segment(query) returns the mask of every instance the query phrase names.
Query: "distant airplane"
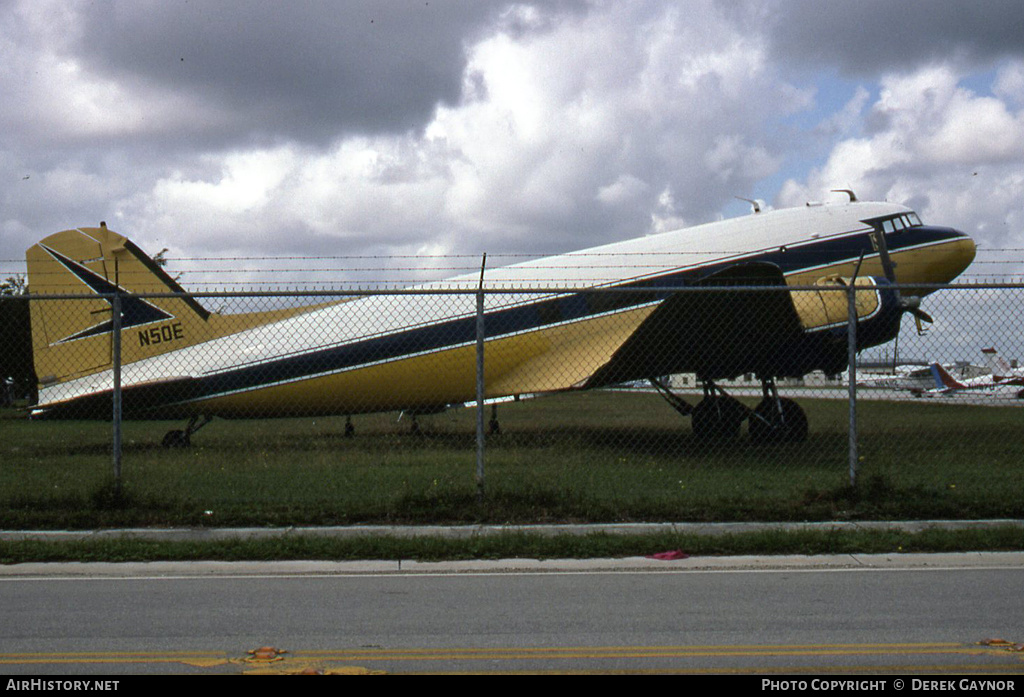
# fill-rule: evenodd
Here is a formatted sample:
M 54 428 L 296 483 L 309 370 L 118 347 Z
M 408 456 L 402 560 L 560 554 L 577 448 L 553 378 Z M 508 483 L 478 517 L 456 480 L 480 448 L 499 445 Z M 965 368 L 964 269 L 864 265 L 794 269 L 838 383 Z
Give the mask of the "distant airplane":
M 858 374 L 857 385 L 867 387 L 875 387 L 909 391 L 917 395 L 930 389 L 935 385 L 931 365 L 902 365 L 896 367 L 894 374 Z
M 981 351 L 986 357 L 990 373 L 969 379 L 957 380 L 943 366 L 933 363 L 930 367 L 935 386 L 928 392 L 934 394 L 948 394 L 975 391 L 986 395 L 1024 398 L 1024 370 L 1012 368 L 1008 362 L 1000 356 L 995 348 L 986 348 Z
M 904 311 L 928 320 L 916 296 L 902 295 L 892 283 L 911 284 L 946 283 L 957 277 L 974 259 L 975 245 L 969 236 L 952 228 L 923 225 L 914 211 L 895 203 L 861 202 L 849 191 L 850 201 L 763 212 L 514 265 L 419 286 L 413 295 L 380 295 L 258 313 L 227 315 L 210 313 L 135 244 L 104 226 L 55 232 L 26 252 L 32 294 L 129 293 L 121 300 L 123 413 L 126 418 L 188 418 L 186 429 L 169 433 L 166 442 L 183 445 L 212 416 L 232 418 L 436 410 L 475 399 L 476 298 L 472 295 L 430 295 L 429 291 L 457 288 L 504 290 L 486 295 L 486 398 L 595 388 L 675 373 L 694 372 L 703 383 L 704 399 L 693 406 L 674 393 L 665 395 L 679 412 L 691 416 L 695 435 L 706 438 L 733 437 L 746 420 L 753 439 L 801 441 L 807 435 L 807 417 L 796 403 L 777 394 L 776 378 L 802 376 L 814 370 L 836 375 L 847 366 L 847 301 L 844 289 L 856 272 L 857 349 L 879 345 L 896 337 Z M 113 378 L 111 300 L 98 297 L 92 300 L 39 299 L 31 307 L 35 368 L 41 384 L 34 417 L 110 419 Z M 751 410 L 715 384 L 748 373 L 758 375 L 764 398 Z M 746 287 L 710 294 L 701 288 Z M 815 286 L 813 291 L 788 290 L 794 286 Z M 751 286 L 776 288 L 751 293 Z M 180 297 L 147 297 L 178 292 Z
M 1001 357 L 995 348 L 986 348 L 981 351 L 986 357 L 987 363 L 993 380 L 997 383 L 1001 383 L 1011 379 L 1024 378 L 1024 369 L 1020 368 L 1013 368 L 1008 361 Z

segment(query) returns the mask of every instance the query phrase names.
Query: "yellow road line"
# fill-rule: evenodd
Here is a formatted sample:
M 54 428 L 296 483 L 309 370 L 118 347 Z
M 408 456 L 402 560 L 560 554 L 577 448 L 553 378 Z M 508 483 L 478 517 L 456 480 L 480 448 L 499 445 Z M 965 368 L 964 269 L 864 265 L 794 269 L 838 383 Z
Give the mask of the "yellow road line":
M 39 653 L 0 653 L 0 665 L 37 664 L 70 664 L 74 663 L 97 664 L 122 663 L 184 663 L 192 665 L 217 665 L 230 661 L 230 656 L 224 652 L 94 652 Z
M 480 660 L 498 658 L 516 659 L 547 658 L 669 657 L 712 656 L 855 655 L 886 654 L 912 655 L 926 653 L 973 653 L 988 652 L 982 647 L 953 643 L 934 644 L 864 644 L 842 645 L 701 646 L 549 647 L 519 648 L 457 648 L 365 649 L 303 652 L 304 656 L 340 660 L 362 659 L 413 660 L 442 660 L 449 659 Z
M 371 648 L 289 652 L 284 658 L 290 662 L 296 660 L 343 661 L 446 661 L 503 660 L 514 661 L 536 659 L 562 660 L 659 658 L 732 657 L 859 656 L 980 655 L 991 656 L 1000 648 L 956 643 L 882 643 L 874 644 L 721 645 L 666 646 L 528 647 L 407 648 L 403 649 Z M 210 665 L 236 660 L 225 652 L 59 652 L 55 653 L 0 653 L 0 664 L 129 663 L 150 663 L 173 662 Z
M 872 665 L 859 666 L 754 666 L 743 668 L 725 668 L 721 667 L 701 668 L 647 668 L 612 670 L 532 670 L 454 671 L 417 672 L 418 675 L 610 675 L 782 675 L 798 674 L 819 675 L 845 675 L 860 673 L 885 675 L 896 674 L 928 674 L 951 673 L 958 675 L 1020 675 L 1020 665 L 1010 664 L 987 666 L 982 667 L 974 664 L 934 665 Z

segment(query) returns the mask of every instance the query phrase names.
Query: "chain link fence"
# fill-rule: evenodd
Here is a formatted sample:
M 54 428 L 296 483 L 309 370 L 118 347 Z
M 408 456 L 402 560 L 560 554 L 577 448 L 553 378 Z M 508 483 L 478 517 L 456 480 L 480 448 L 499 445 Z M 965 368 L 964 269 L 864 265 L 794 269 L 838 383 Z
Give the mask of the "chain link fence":
M 707 520 L 836 517 L 1020 517 L 1024 503 L 1024 460 L 1020 456 L 1024 417 L 1024 367 L 1019 365 L 1024 284 L 927 287 L 925 324 L 914 302 L 923 289 L 798 288 L 748 286 L 584 291 L 572 288 L 349 291 L 4 297 L 0 478 L 6 509 L 72 507 L 109 481 L 135 494 L 141 506 L 187 522 L 358 522 L 388 520 Z M 891 290 L 897 291 L 897 319 L 884 331 L 874 325 Z

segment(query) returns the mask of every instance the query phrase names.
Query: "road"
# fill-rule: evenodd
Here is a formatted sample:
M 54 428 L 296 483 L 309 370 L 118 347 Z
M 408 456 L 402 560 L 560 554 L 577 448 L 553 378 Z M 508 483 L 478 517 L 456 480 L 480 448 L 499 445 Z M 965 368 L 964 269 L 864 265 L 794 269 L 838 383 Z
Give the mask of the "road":
M 684 672 L 790 674 L 1024 672 L 1024 653 L 978 643 L 998 637 L 1011 643 L 1024 641 L 1023 556 L 1019 554 L 941 556 L 690 559 L 676 561 L 502 562 L 451 564 L 325 564 L 227 564 L 21 565 L 0 571 L 0 674 L 94 674 L 296 672 L 307 670 L 338 673 L 519 672 Z M 279 652 L 248 653 L 262 647 L 275 647 Z

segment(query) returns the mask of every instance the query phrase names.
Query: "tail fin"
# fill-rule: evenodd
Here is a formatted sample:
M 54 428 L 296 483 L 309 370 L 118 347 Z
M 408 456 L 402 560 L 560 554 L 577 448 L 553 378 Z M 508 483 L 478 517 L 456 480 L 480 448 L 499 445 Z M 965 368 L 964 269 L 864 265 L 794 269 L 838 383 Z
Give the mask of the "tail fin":
M 191 297 L 151 258 L 128 239 L 110 230 L 102 222 L 100 227 L 68 230 L 51 235 L 29 249 L 26 253 L 29 289 L 33 295 L 96 295 L 122 292 L 139 294 L 156 293 L 182 293 L 179 297 L 150 299 L 127 297 L 122 300 L 122 362 L 127 363 L 185 346 L 209 338 L 208 320 L 211 314 Z M 40 299 L 31 303 L 33 354 L 37 376 L 44 387 L 111 368 L 112 326 L 112 300 L 101 297 L 70 298 Z
M 1009 376 L 1013 374 L 1013 370 L 1009 363 L 1004 358 L 999 355 L 998 351 L 994 348 L 986 348 L 981 350 L 986 357 L 988 366 L 994 378 L 1000 378 Z
M 964 388 L 966 386 L 952 377 L 944 367 L 937 363 L 932 363 L 930 367 L 935 383 L 935 391 L 945 391 Z

